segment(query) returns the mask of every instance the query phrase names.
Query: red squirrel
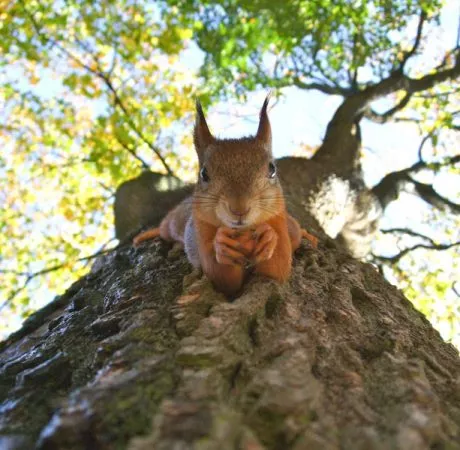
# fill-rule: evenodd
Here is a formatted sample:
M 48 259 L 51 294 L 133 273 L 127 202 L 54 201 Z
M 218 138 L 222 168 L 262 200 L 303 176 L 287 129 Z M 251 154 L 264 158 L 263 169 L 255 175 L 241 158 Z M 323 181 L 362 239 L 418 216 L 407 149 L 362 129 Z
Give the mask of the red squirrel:
M 287 213 L 283 194 L 272 154 L 272 136 L 267 110 L 269 96 L 261 107 L 258 129 L 255 136 L 236 139 L 219 139 L 214 137 L 209 130 L 200 102 L 196 102 L 196 121 L 194 131 L 194 143 L 199 162 L 199 175 L 194 194 L 169 212 L 158 228 L 148 230 L 134 237 L 134 245 L 157 236 L 170 241 L 177 241 L 183 244 L 189 261 L 196 267 L 201 267 L 216 289 L 231 297 L 239 292 L 248 273 L 253 272 L 273 279 L 283 283 L 290 277 L 293 252 L 299 247 L 302 237 L 307 238 L 316 247 L 317 239 L 301 228 L 296 220 Z

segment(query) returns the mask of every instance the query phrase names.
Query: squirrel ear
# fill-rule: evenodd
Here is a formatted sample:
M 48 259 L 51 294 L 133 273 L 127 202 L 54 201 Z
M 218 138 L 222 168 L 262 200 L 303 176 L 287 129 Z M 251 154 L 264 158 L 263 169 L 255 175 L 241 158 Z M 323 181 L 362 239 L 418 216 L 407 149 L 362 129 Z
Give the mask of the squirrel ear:
M 194 140 L 195 148 L 200 162 L 201 164 L 203 153 L 207 146 L 214 143 L 215 139 L 210 132 L 206 121 L 200 101 L 197 98 L 196 103 L 196 118 L 194 130 Z
M 259 124 L 256 136 L 256 140 L 259 141 L 271 154 L 272 142 L 271 128 L 267 112 L 267 109 L 270 97 L 270 92 L 266 97 L 260 112 L 260 117 Z

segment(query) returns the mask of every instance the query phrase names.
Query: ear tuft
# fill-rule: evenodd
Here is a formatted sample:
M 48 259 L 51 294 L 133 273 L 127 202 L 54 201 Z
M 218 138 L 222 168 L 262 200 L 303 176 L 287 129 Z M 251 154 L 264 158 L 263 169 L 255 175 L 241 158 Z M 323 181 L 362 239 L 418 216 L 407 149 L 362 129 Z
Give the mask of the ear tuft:
M 196 118 L 194 130 L 194 140 L 195 148 L 201 165 L 203 155 L 206 148 L 216 140 L 214 138 L 209 130 L 203 111 L 200 101 L 197 98 L 196 103 Z
M 265 99 L 260 112 L 260 117 L 259 124 L 256 136 L 256 140 L 259 141 L 271 154 L 272 142 L 271 128 L 267 112 L 268 104 L 270 99 L 271 93 L 269 93 Z

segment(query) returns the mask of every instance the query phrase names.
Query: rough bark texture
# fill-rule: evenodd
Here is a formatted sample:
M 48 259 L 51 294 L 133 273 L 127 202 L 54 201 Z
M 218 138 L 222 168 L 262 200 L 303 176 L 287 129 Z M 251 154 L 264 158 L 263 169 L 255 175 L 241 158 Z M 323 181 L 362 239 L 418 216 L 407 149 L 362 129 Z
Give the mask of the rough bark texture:
M 460 361 L 457 350 L 443 341 L 429 323 L 396 288 L 389 285 L 371 266 L 358 262 L 342 249 L 341 242 L 355 255 L 366 255 L 383 208 L 399 194 L 401 173 L 387 177 L 372 193 L 364 186 L 359 164 L 360 135 L 358 126 L 362 115 L 383 122 L 405 106 L 411 95 L 460 74 L 460 56 L 451 67 L 413 79 L 404 74 L 404 65 L 418 47 L 424 18 L 422 14 L 414 47 L 405 55 L 400 68 L 376 84 L 351 92 L 316 84 L 298 86 L 346 96 L 327 128 L 324 143 L 310 162 L 292 157 L 278 162 L 289 209 L 307 229 L 321 237 L 319 249 L 311 249 L 305 242 L 296 253 L 291 279 L 282 287 L 269 280 L 253 278 L 240 297 L 231 303 L 215 291 L 200 274 L 192 273 L 184 254 L 157 240 L 136 249 L 126 246 L 96 261 L 91 271 L 49 305 L 29 318 L 22 329 L 0 345 L 0 449 L 38 449 L 223 450 L 334 450 L 447 450 L 460 449 Z M 139 227 L 157 223 L 168 207 L 190 192 L 186 186 L 172 194 L 161 192 L 161 179 L 148 173 L 121 189 L 114 208 L 118 215 L 116 234 L 122 241 Z M 402 102 L 380 116 L 369 108 L 371 101 L 401 89 L 407 93 Z M 422 198 L 440 200 L 420 182 L 417 191 Z M 107 77 L 97 74 L 115 95 L 115 103 L 126 111 Z M 145 142 L 141 131 L 134 127 L 134 132 Z M 164 161 L 155 147 L 147 142 L 151 149 Z
M 142 229 L 151 225 L 158 225 L 172 205 L 178 204 L 181 200 L 193 192 L 193 186 L 182 186 L 179 180 L 149 171 L 144 171 L 141 175 L 134 179 L 126 181 L 119 186 L 116 193 L 114 205 L 114 215 L 115 237 L 121 241 L 128 240 L 136 234 Z
M 97 261 L 89 274 L 74 284 L 67 292 L 28 320 L 24 327 L 1 346 L 1 449 L 129 449 L 133 450 L 210 449 L 283 449 L 309 450 L 460 449 L 460 361 L 458 354 L 396 288 L 389 285 L 372 266 L 357 262 L 317 230 L 322 242 L 316 251 L 304 243 L 296 253 L 292 276 L 288 284 L 280 286 L 268 280 L 252 278 L 241 297 L 230 303 L 213 289 L 201 275 L 193 272 L 182 252 L 157 239 L 136 249 L 125 247 Z M 305 216 L 298 203 L 298 213 L 314 232 L 314 221 Z

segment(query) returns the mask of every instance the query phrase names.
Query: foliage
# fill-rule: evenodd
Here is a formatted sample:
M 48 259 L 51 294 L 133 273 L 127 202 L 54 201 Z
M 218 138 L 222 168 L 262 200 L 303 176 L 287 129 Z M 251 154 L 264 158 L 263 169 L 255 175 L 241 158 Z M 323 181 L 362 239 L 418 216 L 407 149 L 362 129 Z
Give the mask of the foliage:
M 419 162 L 393 178 L 429 205 L 428 212 L 414 221 L 428 226 L 429 239 L 417 238 L 426 245 L 458 242 L 458 220 L 452 217 L 460 195 L 453 187 L 438 198 L 426 194 L 431 186 L 445 185 L 445 173 L 458 177 L 458 166 L 454 165 L 459 98 L 458 71 L 460 67 L 459 43 L 445 42 L 440 34 L 441 2 L 437 0 L 314 1 L 222 0 L 168 0 L 156 2 L 135 2 L 131 0 L 90 1 L 20 0 L 0 7 L 0 94 L 3 106 L 0 116 L 0 174 L 5 188 L 0 192 L 0 238 L 2 282 L 7 316 L 28 313 L 81 274 L 89 261 L 84 258 L 109 242 L 112 217 L 110 209 L 115 186 L 147 167 L 185 177 L 190 176 L 190 136 L 183 131 L 190 125 L 193 98 L 200 84 L 200 99 L 205 103 L 245 96 L 252 90 L 270 87 L 282 94 L 282 88 L 312 89 L 344 99 L 342 104 L 360 103 L 352 113 L 378 124 L 397 121 L 416 125 L 431 145 L 421 146 Z M 452 299 L 452 276 L 435 276 L 410 252 L 394 260 L 390 251 L 374 260 L 388 267 L 386 271 L 424 311 L 436 311 L 425 298 L 440 303 L 447 295 Z M 197 74 L 180 63 L 192 40 L 203 50 L 205 58 Z M 440 273 L 450 259 L 442 258 L 432 272 Z M 452 247 L 449 256 L 458 267 L 458 247 Z M 406 236 L 401 248 L 412 245 Z M 400 242 L 400 234 L 396 233 L 392 245 Z
M 174 9 L 167 8 L 163 11 L 166 17 L 176 17 L 177 22 L 188 21 L 195 31 L 196 39 L 206 54 L 206 63 L 202 71 L 219 89 L 231 83 L 237 92 L 244 93 L 258 86 L 271 86 L 275 87 L 294 86 L 304 87 L 306 83 L 323 84 L 343 95 L 357 82 L 362 86 L 376 81 L 389 74 L 407 49 L 408 41 L 401 36 L 422 9 L 432 22 L 436 21 L 439 11 L 440 1 L 397 1 L 379 0 L 371 2 L 359 2 L 322 0 L 313 2 L 305 0 L 283 2 L 267 0 L 229 0 L 207 1 L 171 0 L 167 3 L 174 5 Z M 356 80 L 358 70 L 362 72 Z
M 0 69 L 2 73 L 0 90 L 3 106 L 0 118 L 0 137 L 2 152 L 0 167 L 3 188 L 1 192 L 0 239 L 3 279 L 4 306 L 15 295 L 9 314 L 25 314 L 38 305 L 30 304 L 30 290 L 21 290 L 25 282 L 32 289 L 41 288 L 35 296 L 39 304 L 53 293 L 61 290 L 84 271 L 88 262 L 76 260 L 92 253 L 110 238 L 112 219 L 110 209 L 115 186 L 123 180 L 138 174 L 141 168 L 149 166 L 159 171 L 176 170 L 179 166 L 179 155 L 183 148 L 180 131 L 172 127 L 179 121 L 190 119 L 196 80 L 179 62 L 179 55 L 188 44 L 190 30 L 161 21 L 152 5 L 122 0 L 98 2 L 81 1 L 59 2 L 45 0 L 10 2 L 0 16 Z M 63 264 L 63 270 L 50 270 L 39 280 L 30 275 Z
M 317 90 L 325 94 L 343 97 L 343 106 L 355 99 L 359 106 L 353 113 L 375 123 L 400 122 L 416 125 L 423 139 L 419 151 L 419 160 L 400 174 L 394 173 L 395 189 L 410 191 L 413 199 L 419 195 L 425 202 L 425 209 L 415 212 L 406 227 L 422 228 L 426 233 L 415 238 L 411 234 L 396 232 L 378 241 L 375 246 L 381 253 L 370 260 L 385 268 L 388 278 L 400 285 L 419 308 L 444 330 L 443 337 L 452 338 L 459 346 L 458 327 L 460 314 L 455 305 L 459 294 L 455 287 L 460 259 L 458 221 L 460 206 L 458 141 L 460 92 L 458 80 L 460 73 L 460 35 L 447 40 L 440 25 L 443 10 L 441 1 L 383 0 L 359 2 L 320 0 L 316 2 L 304 0 L 281 2 L 262 0 L 240 1 L 228 0 L 208 1 L 168 0 L 176 9 L 164 9 L 163 14 L 180 22 L 188 21 L 195 31 L 195 39 L 206 55 L 201 73 L 222 97 L 239 95 L 243 97 L 253 89 L 295 87 L 302 90 Z M 412 255 L 408 250 L 415 245 L 426 246 Z M 441 256 L 429 248 L 447 252 Z M 361 156 L 365 159 L 369 151 L 365 149 Z M 368 122 L 363 121 L 363 130 Z

